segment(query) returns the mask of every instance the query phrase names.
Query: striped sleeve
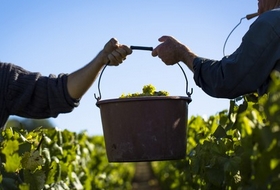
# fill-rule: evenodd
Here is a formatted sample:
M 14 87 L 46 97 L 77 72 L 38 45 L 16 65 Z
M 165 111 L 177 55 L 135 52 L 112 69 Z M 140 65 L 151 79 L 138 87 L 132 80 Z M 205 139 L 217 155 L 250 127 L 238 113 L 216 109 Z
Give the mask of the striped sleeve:
M 57 77 L 53 75 L 47 77 L 43 76 L 39 73 L 31 72 L 27 71 L 20 67 L 13 65 L 10 66 L 9 82 L 7 86 L 7 93 L 5 97 L 7 110 L 8 110 L 10 115 L 15 115 L 30 118 L 34 118 L 38 119 L 52 117 L 57 117 L 61 113 L 65 113 L 70 112 L 79 105 L 79 99 L 72 99 L 68 93 L 67 86 L 67 74 L 61 74 Z

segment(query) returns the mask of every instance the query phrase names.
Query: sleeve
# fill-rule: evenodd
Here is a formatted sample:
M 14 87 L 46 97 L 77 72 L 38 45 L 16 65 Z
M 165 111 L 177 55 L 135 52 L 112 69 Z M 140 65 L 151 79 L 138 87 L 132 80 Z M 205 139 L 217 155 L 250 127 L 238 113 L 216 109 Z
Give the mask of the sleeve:
M 6 106 L 8 110 L 10 115 L 16 115 L 29 118 L 42 119 L 40 118 L 57 117 L 61 113 L 65 113 L 70 112 L 79 105 L 79 99 L 72 99 L 68 93 L 67 86 L 67 74 L 61 74 L 57 77 L 53 75 L 51 75 L 48 77 L 43 76 L 39 73 L 35 73 L 27 71 L 20 67 L 11 64 L 7 88 L 6 97 L 5 95 Z
M 194 60 L 194 79 L 197 85 L 203 89 L 210 96 L 221 98 L 235 98 L 242 95 L 256 91 L 266 84 L 272 70 L 275 64 L 280 58 L 280 45 L 279 34 L 280 28 L 278 23 L 280 19 L 279 17 L 274 23 L 269 14 L 262 17 L 260 16 L 251 26 L 250 28 L 243 38 L 241 44 L 237 50 L 232 54 L 223 58 L 222 60 L 212 60 L 199 57 Z

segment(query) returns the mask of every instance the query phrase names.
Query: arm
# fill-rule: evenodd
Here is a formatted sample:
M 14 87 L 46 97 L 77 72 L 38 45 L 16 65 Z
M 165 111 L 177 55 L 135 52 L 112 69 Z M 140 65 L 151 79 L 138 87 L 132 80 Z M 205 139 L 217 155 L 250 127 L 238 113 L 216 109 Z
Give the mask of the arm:
M 118 44 L 117 40 L 115 39 L 111 39 L 104 47 L 102 51 L 89 63 L 84 67 L 72 73 L 68 76 L 67 87 L 69 93 L 71 97 L 77 99 L 81 98 L 84 94 L 90 87 L 91 86 L 102 67 L 108 63 L 110 63 L 110 65 L 117 65 L 121 63 L 126 57 L 128 55 L 132 53 L 131 49 L 124 45 Z
M 168 65 L 181 61 L 185 63 L 194 73 L 194 79 L 197 85 L 201 87 L 208 95 L 221 98 L 234 98 L 244 94 L 261 90 L 261 94 L 266 90 L 268 83 L 270 74 L 278 60 L 280 60 L 280 42 L 279 38 L 280 34 L 280 29 L 279 24 L 280 20 L 277 12 L 270 11 L 261 15 L 250 28 L 244 37 L 240 46 L 233 54 L 220 60 L 215 60 L 200 58 L 193 53 L 185 46 L 173 38 L 171 37 L 164 36 L 159 39 L 163 43 L 156 47 L 152 53 L 153 56 L 158 56 Z
M 0 63 L 0 78 L 1 80 L 0 84 L 2 91 L 0 98 L 0 120 L 6 120 L 9 115 L 14 115 L 31 118 L 42 118 L 55 117 L 61 113 L 67 113 L 71 111 L 79 105 L 79 100 L 81 97 L 91 85 L 99 71 L 104 65 L 110 62 L 110 65 L 117 65 L 122 62 L 123 58 L 127 55 L 131 53 L 131 51 L 127 46 L 119 45 L 115 39 L 111 39 L 105 46 L 101 52 L 88 64 L 84 67 L 77 71 L 76 71 L 69 75 L 61 74 L 57 77 L 51 74 L 49 77 L 43 76 L 39 73 L 30 72 L 18 66 L 11 64 Z
M 277 61 L 280 60 L 280 37 L 279 17 L 275 16 L 280 13 L 273 12 L 268 13 L 264 13 L 253 23 L 248 31 L 243 38 L 240 46 L 234 53 L 229 56 L 225 57 L 221 60 L 214 60 L 199 58 L 194 59 L 194 79 L 197 85 L 201 87 L 210 96 L 222 98 L 235 98 L 241 95 L 258 91 L 260 95 L 266 92 L 270 78 L 270 74 L 274 68 Z

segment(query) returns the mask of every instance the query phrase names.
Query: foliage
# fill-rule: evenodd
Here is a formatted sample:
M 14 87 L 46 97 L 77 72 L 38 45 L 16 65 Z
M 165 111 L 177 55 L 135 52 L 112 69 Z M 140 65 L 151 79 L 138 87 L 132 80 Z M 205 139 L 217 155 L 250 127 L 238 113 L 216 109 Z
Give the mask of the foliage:
M 230 105 L 229 110 L 222 111 L 215 115 L 205 119 L 199 116 L 190 118 L 188 122 L 188 147 L 187 151 L 188 155 L 186 159 L 181 161 L 160 162 L 154 163 L 156 173 L 162 184 L 162 189 L 246 189 L 279 189 L 280 185 L 280 121 L 279 117 L 280 113 L 280 76 L 278 72 L 272 75 L 274 84 L 271 88 L 268 95 L 258 97 L 254 94 L 248 95 L 243 97 L 243 102 L 240 104 L 234 100 L 230 101 Z
M 269 94 L 259 97 L 255 94 L 248 95 L 239 100 L 230 100 L 229 110 L 224 110 L 208 118 L 203 118 L 199 116 L 192 116 L 188 121 L 187 146 L 187 156 L 184 160 L 152 162 L 153 169 L 162 190 L 176 189 L 180 190 L 199 189 L 224 189 L 228 190 L 235 189 L 249 190 L 254 189 L 278 189 L 280 185 L 280 82 L 280 73 L 275 73 L 272 77 L 274 85 L 270 88 Z M 0 134 L 1 145 L 0 150 L 1 167 L 0 172 L 0 189 L 19 189 L 23 190 L 48 189 L 131 189 L 131 183 L 134 173 L 134 163 L 108 163 L 106 155 L 103 137 L 99 136 L 88 136 L 85 132 L 77 134 L 66 130 L 62 131 L 55 129 L 39 129 L 29 132 L 19 128 L 8 128 Z
M 130 182 L 132 177 L 133 168 L 130 164 L 122 163 L 109 164 L 106 157 L 103 138 L 99 136 L 90 137 L 85 133 L 77 134 L 66 130 L 62 131 L 55 129 L 38 129 L 31 132 L 22 129 L 14 128 L 8 128 L 2 132 L 0 137 L 1 141 L 1 160 L 2 164 L 0 169 L 1 173 L 0 178 L 0 189 L 10 190 L 19 189 L 23 190 L 54 189 L 86 189 L 90 190 L 95 189 L 108 189 L 113 186 L 116 189 L 129 189 L 131 186 Z
M 7 128 L 11 127 L 15 128 L 15 127 L 19 128 L 23 128 L 23 125 L 25 130 L 31 131 L 39 127 L 46 129 L 53 128 L 54 128 L 54 124 L 48 119 L 37 119 L 21 118 L 18 117 L 14 118 L 9 118 L 5 125 Z

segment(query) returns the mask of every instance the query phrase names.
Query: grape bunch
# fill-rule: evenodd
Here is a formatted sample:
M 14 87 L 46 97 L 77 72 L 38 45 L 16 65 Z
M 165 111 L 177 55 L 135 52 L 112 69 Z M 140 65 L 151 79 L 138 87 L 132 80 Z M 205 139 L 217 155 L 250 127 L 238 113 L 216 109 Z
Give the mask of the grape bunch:
M 122 94 L 120 98 L 129 98 L 133 97 L 150 96 L 167 96 L 170 94 L 166 91 L 156 91 L 155 85 L 154 87 L 152 84 L 147 84 L 149 85 L 144 85 L 142 89 L 142 92 L 140 93 L 136 92 L 138 93 L 126 94 Z

